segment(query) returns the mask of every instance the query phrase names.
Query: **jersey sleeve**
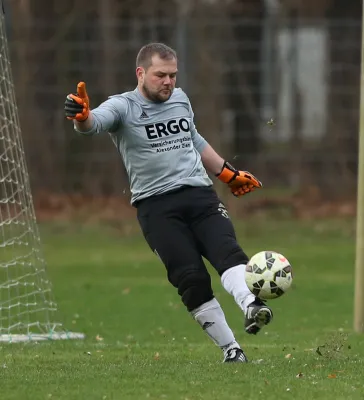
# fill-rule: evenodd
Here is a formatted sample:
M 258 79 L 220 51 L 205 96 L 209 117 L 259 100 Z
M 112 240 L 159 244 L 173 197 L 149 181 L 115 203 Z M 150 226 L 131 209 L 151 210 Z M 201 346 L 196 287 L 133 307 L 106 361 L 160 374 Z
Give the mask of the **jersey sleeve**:
M 127 111 L 127 100 L 119 96 L 114 96 L 109 98 L 98 106 L 97 108 L 90 110 L 93 118 L 93 125 L 91 129 L 87 131 L 81 131 L 77 129 L 76 125 L 74 125 L 75 130 L 80 133 L 84 135 L 91 135 L 98 134 L 106 132 L 113 132 L 117 130 L 123 122 L 125 118 Z
M 201 154 L 201 153 L 204 149 L 208 143 L 198 132 L 194 122 L 194 113 L 192 109 L 191 103 L 189 101 L 189 107 L 191 119 L 191 128 L 190 128 L 192 140 L 193 144 L 197 151 Z

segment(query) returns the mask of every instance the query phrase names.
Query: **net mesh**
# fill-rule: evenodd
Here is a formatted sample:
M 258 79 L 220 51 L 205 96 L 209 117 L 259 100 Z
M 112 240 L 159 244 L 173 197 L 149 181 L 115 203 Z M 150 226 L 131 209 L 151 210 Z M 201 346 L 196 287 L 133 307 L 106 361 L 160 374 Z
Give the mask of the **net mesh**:
M 0 341 L 14 341 L 46 338 L 55 339 L 71 338 L 74 334 L 68 333 L 63 333 L 62 324 L 55 321 L 55 314 L 57 307 L 52 295 L 52 286 L 46 274 L 46 265 L 41 250 L 41 245 L 26 165 L 12 75 L 5 25 L 4 15 L 0 10 Z M 82 334 L 75 334 L 76 337 L 82 337 Z

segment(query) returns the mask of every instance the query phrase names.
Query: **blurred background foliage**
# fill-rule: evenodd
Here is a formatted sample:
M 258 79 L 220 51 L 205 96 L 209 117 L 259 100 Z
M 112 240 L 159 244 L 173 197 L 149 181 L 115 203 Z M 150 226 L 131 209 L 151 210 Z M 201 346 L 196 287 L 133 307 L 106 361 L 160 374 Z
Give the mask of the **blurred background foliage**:
M 105 213 L 111 218 L 130 212 L 128 181 L 120 158 L 107 135 L 85 139 L 74 132 L 71 123 L 64 118 L 63 107 L 65 96 L 75 90 L 78 80 L 86 81 L 92 108 L 96 106 L 110 95 L 135 89 L 135 57 L 141 46 L 150 41 L 162 41 L 175 48 L 179 57 L 179 72 L 178 83 L 190 96 L 194 110 L 198 130 L 223 156 L 239 168 L 250 170 L 266 184 L 263 192 L 243 203 L 252 210 L 280 206 L 297 214 L 311 215 L 324 207 L 323 213 L 354 213 L 355 209 L 360 77 L 361 21 L 361 2 L 338 0 L 214 0 L 52 0 L 5 0 L 6 17 L 13 72 L 25 150 L 33 193 L 40 216 L 50 216 L 59 212 L 66 215 L 72 209 L 92 204 L 86 214 Z M 241 205 L 226 196 L 236 214 Z M 218 190 L 225 199 L 225 189 L 218 184 Z

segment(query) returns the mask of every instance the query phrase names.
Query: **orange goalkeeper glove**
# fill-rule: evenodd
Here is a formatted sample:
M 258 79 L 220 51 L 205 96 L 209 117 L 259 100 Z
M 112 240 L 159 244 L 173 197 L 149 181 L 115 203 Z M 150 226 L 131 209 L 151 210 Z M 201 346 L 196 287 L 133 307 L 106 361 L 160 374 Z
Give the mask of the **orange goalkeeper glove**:
M 84 121 L 88 118 L 90 110 L 89 107 L 89 99 L 86 90 L 86 86 L 84 82 L 79 82 L 77 86 L 77 94 L 69 94 L 66 99 L 64 107 L 66 117 L 70 120 Z
M 221 172 L 216 175 L 218 179 L 227 184 L 230 188 L 234 196 L 239 197 L 245 194 L 249 193 L 253 191 L 257 188 L 262 188 L 262 183 L 255 177 L 250 173 L 246 171 L 239 171 L 237 170 L 227 162 L 225 161 Z

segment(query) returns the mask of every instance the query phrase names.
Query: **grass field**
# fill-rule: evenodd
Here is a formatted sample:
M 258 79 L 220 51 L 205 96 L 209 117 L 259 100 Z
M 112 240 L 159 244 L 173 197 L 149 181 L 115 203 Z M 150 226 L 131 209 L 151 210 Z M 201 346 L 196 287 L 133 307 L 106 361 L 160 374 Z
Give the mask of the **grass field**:
M 47 399 L 118 399 L 122 400 L 163 399 L 177 400 L 297 399 L 364 399 L 364 337 L 353 333 L 352 326 L 354 263 L 354 222 L 346 220 L 337 221 L 295 222 L 285 219 L 273 221 L 262 217 L 238 226 L 239 240 L 249 255 L 264 249 L 274 249 L 286 255 L 294 267 L 294 288 L 282 298 L 269 302 L 276 314 L 273 323 L 254 338 L 243 333 L 243 317 L 232 298 L 224 292 L 213 270 L 215 292 L 225 311 L 228 320 L 251 362 L 247 364 L 222 364 L 222 355 L 185 311 L 174 289 L 167 283 L 163 267 L 141 238 L 138 230 L 132 230 L 129 236 L 121 236 L 116 230 L 43 226 L 41 230 L 48 270 L 60 310 L 59 318 L 67 328 L 87 335 L 86 341 L 1 345 L 0 360 L 0 400 Z

